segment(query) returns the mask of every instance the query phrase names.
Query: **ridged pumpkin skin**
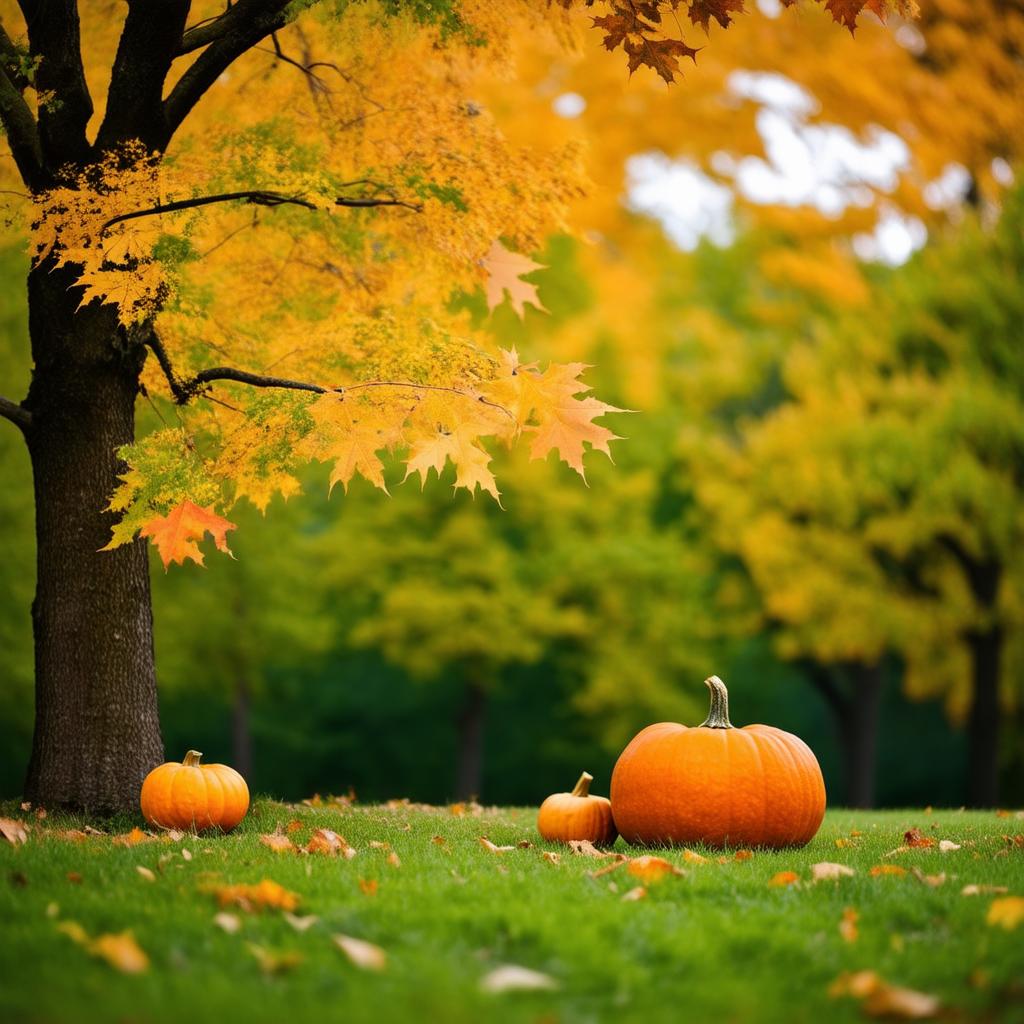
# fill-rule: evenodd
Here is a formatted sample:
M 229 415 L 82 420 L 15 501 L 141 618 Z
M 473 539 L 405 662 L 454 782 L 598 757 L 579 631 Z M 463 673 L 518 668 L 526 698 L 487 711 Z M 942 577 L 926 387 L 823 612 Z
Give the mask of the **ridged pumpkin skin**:
M 662 845 L 701 843 L 714 847 L 731 846 L 780 848 L 805 845 L 816 833 L 824 816 L 826 797 L 821 770 L 811 749 L 796 736 L 771 726 L 755 725 L 737 729 L 728 724 L 727 694 L 721 681 L 714 677 L 706 681 L 712 693 L 712 711 L 705 723 L 692 729 L 677 723 L 659 723 L 642 730 L 619 756 L 611 780 L 611 800 L 615 822 L 624 839 L 631 844 Z
M 142 814 L 149 823 L 158 827 L 198 831 L 213 828 L 230 831 L 244 818 L 249 805 L 249 792 L 243 777 L 232 768 L 222 764 L 200 765 L 201 753 L 189 751 L 182 763 L 168 762 L 152 770 L 144 780 L 140 796 Z
M 572 840 L 588 840 L 595 845 L 610 845 L 614 843 L 618 835 L 613 818 L 611 803 L 607 798 L 589 794 L 589 787 L 593 777 L 584 771 L 572 792 L 558 793 L 547 797 L 540 807 L 537 824 L 538 830 L 545 840 L 564 842 Z

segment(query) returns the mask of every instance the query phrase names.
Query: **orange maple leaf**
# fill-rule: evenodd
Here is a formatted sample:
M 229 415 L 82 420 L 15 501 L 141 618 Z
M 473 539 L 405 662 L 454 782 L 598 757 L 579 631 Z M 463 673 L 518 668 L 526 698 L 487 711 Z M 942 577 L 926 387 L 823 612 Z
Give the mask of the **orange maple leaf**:
M 507 290 L 512 307 L 519 317 L 523 318 L 525 314 L 524 304 L 529 303 L 542 311 L 547 311 L 540 300 L 536 285 L 520 280 L 523 275 L 545 267 L 526 257 L 505 248 L 497 239 L 481 262 L 488 275 L 486 289 L 488 308 L 492 310 L 502 303 Z
M 212 506 L 204 509 L 186 499 L 165 516 L 157 516 L 145 523 L 140 530 L 140 535 L 153 541 L 157 548 L 166 571 L 172 561 L 182 565 L 187 557 L 199 564 L 204 565 L 204 557 L 196 542 L 202 539 L 207 532 L 211 534 L 219 551 L 231 554 L 226 541 L 226 532 L 235 529 L 236 525 L 212 512 Z

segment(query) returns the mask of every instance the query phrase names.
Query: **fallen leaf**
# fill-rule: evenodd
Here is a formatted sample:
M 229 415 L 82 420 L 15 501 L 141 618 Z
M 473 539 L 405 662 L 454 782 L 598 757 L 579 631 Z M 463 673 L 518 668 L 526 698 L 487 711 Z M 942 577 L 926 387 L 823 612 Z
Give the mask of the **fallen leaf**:
M 647 897 L 647 889 L 642 886 L 638 886 L 627 891 L 621 898 L 621 901 L 626 902 L 638 901 Z M 612 886 L 614 883 L 610 883 Z
M 857 924 L 859 917 L 857 910 L 851 907 L 846 907 L 844 911 L 838 927 L 840 935 L 845 942 L 850 943 L 856 942 L 858 938 L 858 929 Z
M 13 845 L 23 844 L 27 842 L 28 834 L 28 826 L 22 822 L 14 819 L 0 818 L 0 835 L 5 840 Z
M 568 844 L 574 855 L 599 858 L 614 856 L 612 852 L 605 852 L 597 849 L 591 841 L 585 839 L 583 840 L 569 840 Z
M 1015 930 L 1024 919 L 1024 897 L 1014 896 L 1005 896 L 993 900 L 987 912 L 986 923 L 994 927 L 1000 927 L 1008 931 Z
M 628 860 L 627 872 L 646 882 L 653 882 L 658 881 L 669 875 L 683 875 L 683 871 L 664 858 L 646 855 Z
M 184 847 L 181 851 L 181 857 L 186 861 L 191 861 L 193 856 L 191 851 Z
M 156 877 L 153 871 L 147 867 L 140 865 L 136 865 L 136 871 L 141 877 L 150 882 L 155 882 Z
M 352 859 L 356 854 L 356 850 L 350 846 L 346 839 L 329 829 L 317 829 L 312 835 L 305 849 L 309 854 L 321 854 L 329 856 L 340 855 L 346 859 Z
M 293 819 L 286 825 L 285 831 L 289 836 L 302 829 L 303 825 L 301 821 L 297 819 Z
M 126 931 L 116 934 L 102 934 L 85 946 L 91 954 L 103 960 L 122 973 L 135 974 L 145 972 L 149 966 L 149 958 L 136 942 L 131 931 Z
M 946 874 L 942 873 L 931 875 L 924 874 L 918 867 L 912 867 L 911 872 L 917 880 L 931 887 L 938 887 L 944 884 L 946 880 Z
M 47 813 L 46 808 L 40 807 L 36 809 L 35 814 L 36 819 L 40 821 L 47 819 Z
M 855 845 L 850 839 L 842 838 L 837 838 L 835 841 L 835 846 L 838 848 L 843 848 L 852 847 Z
M 46 916 L 51 919 L 54 919 L 58 917 L 60 911 L 59 904 L 54 901 L 48 903 L 45 912 Z
M 786 887 L 799 883 L 799 876 L 793 871 L 779 871 L 769 880 L 768 885 L 778 887 Z
M 289 891 L 271 879 L 264 879 L 255 885 L 239 884 L 213 887 L 213 892 L 222 908 L 227 906 L 236 905 L 247 911 L 267 909 L 280 909 L 286 911 L 295 911 L 301 898 L 297 894 Z
M 97 829 L 89 825 L 85 825 L 82 830 L 88 835 L 93 836 L 103 836 L 107 834 L 106 832 Z
M 112 838 L 113 845 L 131 847 L 152 841 L 153 837 L 144 832 L 139 827 L 133 827 L 130 832 L 124 834 L 116 835 Z
M 481 836 L 479 840 L 480 845 L 491 853 L 498 854 L 514 850 L 515 846 L 509 845 L 503 846 L 499 846 L 490 841 L 487 837 Z
M 869 872 L 870 876 L 874 877 L 885 876 L 904 876 L 908 873 L 905 869 L 896 865 L 883 864 L 885 865 L 876 865 L 871 868 Z
M 924 848 L 936 846 L 935 840 L 930 837 L 924 836 L 919 829 L 915 828 L 904 832 L 904 843 L 909 848 Z
M 214 924 L 228 934 L 236 934 L 241 927 L 241 921 L 239 917 L 233 914 L 225 912 L 218 912 L 213 919 Z
M 863 1010 L 868 1016 L 891 1017 L 902 1019 L 922 1019 L 934 1016 L 941 1009 L 939 1000 L 931 995 L 913 990 L 894 986 L 886 982 L 874 971 L 866 970 L 842 974 L 833 982 L 828 991 L 830 997 L 848 996 L 861 1000 Z
M 561 859 L 560 854 L 552 851 L 544 851 L 542 854 L 542 859 L 551 864 L 556 866 L 560 865 Z
M 942 852 L 950 852 L 961 849 L 960 845 L 948 840 L 939 840 L 938 849 Z
M 512 991 L 527 991 L 554 990 L 559 987 L 558 982 L 550 976 L 528 968 L 516 965 L 504 965 L 489 972 L 480 981 L 480 990 L 490 993 L 502 993 Z
M 734 856 L 734 860 L 739 861 L 745 861 L 753 858 L 753 851 L 746 849 L 741 849 L 736 851 Z
M 862 831 L 858 829 L 852 829 L 849 834 L 851 838 L 859 837 L 863 835 Z
M 358 881 L 359 888 L 364 895 L 371 896 L 375 895 L 377 893 L 379 885 L 378 880 L 374 879 L 366 879 L 360 878 Z
M 259 836 L 260 843 L 278 854 L 285 853 L 292 853 L 297 852 L 297 849 L 289 837 L 279 832 L 275 832 L 268 834 L 263 834 Z
M 277 952 L 256 944 L 249 942 L 246 946 L 258 962 L 260 971 L 265 975 L 272 976 L 286 973 L 292 970 L 302 962 L 303 958 L 302 954 L 296 951 Z
M 291 927 L 298 932 L 303 933 L 320 919 L 315 915 L 310 915 L 302 916 L 293 914 L 289 912 L 285 912 L 282 916 Z
M 401 867 L 401 861 L 397 853 L 393 850 L 388 852 L 386 859 L 387 863 L 392 867 L 397 869 Z
M 432 844 L 443 847 L 447 847 L 447 839 L 444 837 L 439 835 L 435 835 L 430 840 Z
M 390 849 L 390 843 L 375 840 L 371 840 L 368 844 L 369 848 L 380 850 L 386 850 Z
M 707 863 L 707 858 L 695 852 L 688 849 L 684 849 L 682 854 L 684 862 L 697 864 L 702 863 Z
M 1008 892 L 1007 887 L 1001 886 L 988 885 L 968 884 L 963 887 L 960 894 L 964 896 L 983 895 L 990 895 L 1004 894 Z
M 387 964 L 387 954 L 382 948 L 370 942 L 342 934 L 336 934 L 332 937 L 335 944 L 344 955 L 356 966 L 362 969 L 380 971 L 384 970 Z
M 528 849 L 532 848 L 533 844 L 528 840 L 524 839 L 519 841 L 515 844 L 517 848 L 522 849 Z
M 588 873 L 588 876 L 595 879 L 621 868 L 624 864 L 628 863 L 628 858 L 624 855 L 620 855 L 620 858 L 600 869 Z
M 460 817 L 465 815 L 466 811 L 466 804 L 461 802 L 450 805 L 449 810 L 452 816 Z
M 83 876 L 79 872 L 69 871 L 66 876 L 68 881 L 73 884 L 81 884 L 83 880 Z
M 821 862 L 811 866 L 812 880 L 816 882 L 827 880 L 837 880 L 843 877 L 851 877 L 855 875 L 854 869 L 842 864 L 826 862 Z
M 75 921 L 70 920 L 59 922 L 56 926 L 57 930 L 68 937 L 77 944 L 84 946 L 89 942 L 89 936 L 81 925 Z
M 45 833 L 47 838 L 76 843 L 82 843 L 88 841 L 89 837 L 87 833 L 78 829 L 71 829 L 67 830 L 51 830 Z

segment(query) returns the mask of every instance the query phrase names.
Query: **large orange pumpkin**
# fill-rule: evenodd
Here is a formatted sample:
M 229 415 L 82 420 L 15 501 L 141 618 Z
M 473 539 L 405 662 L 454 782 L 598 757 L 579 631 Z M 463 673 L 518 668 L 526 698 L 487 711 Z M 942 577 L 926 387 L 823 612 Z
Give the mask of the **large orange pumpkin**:
M 584 771 L 571 792 L 553 794 L 544 800 L 539 810 L 537 825 L 539 831 L 544 840 L 565 842 L 587 840 L 596 845 L 611 845 L 617 837 L 609 799 L 588 793 L 593 776 Z
M 616 762 L 611 781 L 611 803 L 616 826 L 627 843 L 656 845 L 702 843 L 712 846 L 777 847 L 805 845 L 817 832 L 825 811 L 825 788 L 820 768 L 812 751 L 800 738 L 772 726 L 758 725 L 734 728 L 729 721 L 727 688 L 716 675 L 706 680 L 711 696 L 710 713 L 701 725 L 692 729 L 677 723 L 657 723 L 642 730 L 629 744 Z
M 186 829 L 197 831 L 213 828 L 229 831 L 243 819 L 249 806 L 249 792 L 243 777 L 234 769 L 222 764 L 200 765 L 202 754 L 196 751 L 188 751 L 182 763 L 168 762 L 153 769 L 143 782 L 140 799 L 142 813 L 150 824 L 164 828 Z

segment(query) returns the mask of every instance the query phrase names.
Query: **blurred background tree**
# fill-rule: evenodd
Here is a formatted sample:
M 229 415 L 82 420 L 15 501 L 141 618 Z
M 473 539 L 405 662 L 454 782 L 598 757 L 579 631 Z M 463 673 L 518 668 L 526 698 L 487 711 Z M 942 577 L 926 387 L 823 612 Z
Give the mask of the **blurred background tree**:
M 673 90 L 642 69 L 627 87 L 617 63 L 585 49 L 572 59 L 519 39 L 519 74 L 480 96 L 510 136 L 576 137 L 586 144 L 594 188 L 574 209 L 574 235 L 551 238 L 532 276 L 547 312 L 487 311 L 479 292 L 456 304 L 475 324 L 524 354 L 595 363 L 588 378 L 605 399 L 630 410 L 613 466 L 593 461 L 586 490 L 551 466 L 507 457 L 503 511 L 432 480 L 422 498 L 389 466 L 390 499 L 358 481 L 327 503 L 322 473 L 304 476 L 305 497 L 238 531 L 237 561 L 153 575 L 164 731 L 170 753 L 193 746 L 250 768 L 254 788 L 293 797 L 354 787 L 360 796 L 533 802 L 586 767 L 606 783 L 615 757 L 635 730 L 655 719 L 701 720 L 704 676 L 715 670 L 729 680 L 736 722 L 768 721 L 802 734 L 821 756 L 832 801 L 858 805 L 991 803 L 1024 799 L 1024 725 L 1021 688 L 1021 481 L 1024 474 L 1024 199 L 1012 176 L 1024 134 L 1023 5 L 932 0 L 916 24 L 862 22 L 855 44 L 814 9 L 776 18 L 768 4 L 718 37 Z M 31 660 L 26 613 L 32 542 L 30 471 L 12 439 L 0 432 L 0 634 L 4 671 L 0 789 L 17 793 L 30 734 Z M 0 373 L 18 394 L 29 369 L 14 362 L 23 298 L 10 273 L 0 274 Z

